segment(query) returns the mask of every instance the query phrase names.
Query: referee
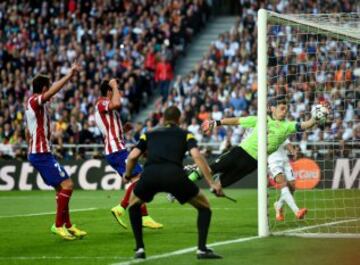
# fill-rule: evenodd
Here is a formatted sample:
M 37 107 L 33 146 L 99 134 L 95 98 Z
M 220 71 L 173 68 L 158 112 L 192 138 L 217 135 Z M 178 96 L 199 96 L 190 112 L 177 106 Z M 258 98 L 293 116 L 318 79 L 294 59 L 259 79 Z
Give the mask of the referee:
M 129 180 L 133 169 L 139 157 L 147 150 L 147 160 L 145 164 L 143 173 L 132 193 L 130 200 L 129 215 L 136 243 L 135 254 L 135 259 L 143 259 L 146 257 L 144 247 L 140 207 L 143 202 L 150 202 L 158 192 L 165 192 L 173 194 L 181 204 L 188 202 L 198 210 L 197 226 L 198 230 L 198 242 L 197 259 L 218 259 L 223 257 L 216 254 L 210 249 L 206 247 L 206 243 L 211 217 L 211 213 L 209 201 L 196 185 L 188 179 L 184 171 L 182 162 L 186 152 L 189 151 L 192 157 L 203 173 L 207 183 L 217 196 L 223 196 L 221 185 L 214 182 L 207 162 L 200 153 L 193 135 L 187 131 L 182 129 L 178 125 L 181 114 L 179 108 L 172 106 L 166 109 L 164 115 L 164 126 L 142 135 L 137 146 L 129 153 L 126 169 L 125 179 Z

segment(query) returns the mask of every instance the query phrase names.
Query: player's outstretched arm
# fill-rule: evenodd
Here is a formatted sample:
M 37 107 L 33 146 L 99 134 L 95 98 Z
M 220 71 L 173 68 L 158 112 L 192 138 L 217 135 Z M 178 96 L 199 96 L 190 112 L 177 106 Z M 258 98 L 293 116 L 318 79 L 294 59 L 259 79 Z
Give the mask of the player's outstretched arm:
M 329 104 L 326 104 L 322 105 L 317 105 L 312 112 L 312 118 L 307 121 L 301 123 L 301 128 L 302 130 L 306 130 L 311 128 L 315 125 L 321 123 L 325 121 L 330 112 L 330 106 Z
M 116 80 L 117 79 L 112 79 L 109 81 L 109 85 L 112 89 L 112 93 L 113 92 L 111 100 L 108 107 L 109 110 L 118 109 L 119 109 L 121 105 L 120 100 L 120 93 L 118 88 L 118 84 Z
M 306 130 L 312 128 L 314 125 L 315 127 L 316 121 L 314 118 L 312 118 L 307 121 L 301 122 L 301 128 L 302 130 Z
M 190 150 L 190 153 L 194 161 L 197 165 L 202 173 L 205 179 L 211 190 L 213 190 L 216 195 L 219 196 L 223 196 L 224 194 L 220 183 L 215 183 L 215 182 L 212 177 L 211 170 L 207 162 L 203 156 L 201 154 L 198 148 L 195 147 Z
M 53 83 L 51 87 L 45 92 L 43 98 L 43 102 L 45 102 L 51 99 L 66 83 L 70 80 L 73 75 L 81 69 L 81 67 L 78 63 L 74 63 L 71 67 L 68 73 L 63 77 L 59 80 Z
M 239 118 L 235 118 L 237 117 L 233 118 L 226 118 L 219 120 L 206 120 L 202 123 L 201 127 L 204 133 L 208 133 L 212 131 L 215 127 L 223 125 L 240 125 L 240 123 Z

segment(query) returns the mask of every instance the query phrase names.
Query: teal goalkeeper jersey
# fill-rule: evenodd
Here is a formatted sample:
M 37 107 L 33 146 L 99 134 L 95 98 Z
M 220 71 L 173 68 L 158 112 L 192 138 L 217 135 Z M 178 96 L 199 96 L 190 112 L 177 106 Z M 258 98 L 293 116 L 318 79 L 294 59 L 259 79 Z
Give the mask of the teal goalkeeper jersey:
M 281 121 L 277 120 L 273 120 L 270 116 L 267 119 L 267 127 L 268 131 L 267 136 L 268 136 L 267 143 L 267 150 L 268 154 L 275 152 L 283 142 L 287 139 L 289 135 L 295 133 L 297 130 L 296 126 L 297 122 L 291 122 L 284 120 Z M 250 135 L 240 143 L 240 147 L 241 147 L 250 155 L 257 160 L 258 146 L 257 118 L 257 116 L 249 116 L 247 117 L 243 117 L 239 119 L 240 125 L 244 128 L 254 128 Z

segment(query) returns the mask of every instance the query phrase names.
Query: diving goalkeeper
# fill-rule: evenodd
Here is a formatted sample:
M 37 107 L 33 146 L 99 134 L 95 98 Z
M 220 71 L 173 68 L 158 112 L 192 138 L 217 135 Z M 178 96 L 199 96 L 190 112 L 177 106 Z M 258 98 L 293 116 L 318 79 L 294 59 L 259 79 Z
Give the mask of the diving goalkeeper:
M 209 133 L 214 127 L 225 125 L 231 125 L 235 126 L 239 125 L 245 128 L 254 128 L 251 134 L 237 146 L 221 156 L 212 163 L 210 165 L 213 175 L 218 178 L 223 188 L 227 187 L 238 181 L 250 173 L 257 169 L 258 136 L 257 129 L 257 116 L 249 116 L 238 118 L 225 118 L 221 120 L 207 120 L 203 122 L 202 129 L 205 133 Z M 286 99 L 282 96 L 278 96 L 273 100 L 270 103 L 271 116 L 267 117 L 268 138 L 267 151 L 269 155 L 276 151 L 280 146 L 291 134 L 309 129 L 318 123 L 317 116 L 312 113 L 312 118 L 306 121 L 302 122 L 289 121 L 285 120 L 288 110 Z M 190 173 L 189 178 L 194 181 L 203 176 L 198 168 Z M 327 115 L 329 109 L 325 108 L 324 115 Z

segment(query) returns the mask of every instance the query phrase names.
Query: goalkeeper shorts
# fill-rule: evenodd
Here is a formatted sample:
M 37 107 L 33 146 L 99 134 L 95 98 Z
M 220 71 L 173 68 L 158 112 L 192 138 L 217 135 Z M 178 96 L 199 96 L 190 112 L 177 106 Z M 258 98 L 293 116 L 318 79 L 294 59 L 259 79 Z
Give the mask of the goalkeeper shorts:
M 214 175 L 219 173 L 220 181 L 223 187 L 227 187 L 243 178 L 257 169 L 257 160 L 250 156 L 241 146 L 236 146 L 229 151 L 220 156 L 215 162 L 210 164 L 210 167 Z

